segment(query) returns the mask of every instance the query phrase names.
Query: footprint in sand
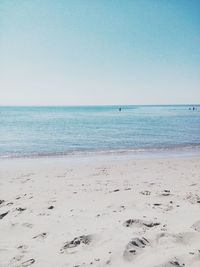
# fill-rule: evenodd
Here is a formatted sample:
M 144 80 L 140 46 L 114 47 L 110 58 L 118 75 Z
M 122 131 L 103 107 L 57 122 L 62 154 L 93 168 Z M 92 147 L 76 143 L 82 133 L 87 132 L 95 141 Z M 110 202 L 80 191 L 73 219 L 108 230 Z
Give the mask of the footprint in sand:
M 186 195 L 185 200 L 189 201 L 192 205 L 193 204 L 200 203 L 200 196 L 196 194 L 194 194 L 190 192 L 190 193 Z
M 161 233 L 157 234 L 156 239 L 156 243 L 162 245 L 170 244 L 174 243 L 187 244 L 191 243 L 196 237 L 195 233 L 191 232 L 185 232 L 176 234 L 165 232 L 166 233 Z
M 17 248 L 20 252 L 24 254 L 25 253 L 27 252 L 28 246 L 23 244 L 19 245 Z
M 30 259 L 26 261 L 21 263 L 19 266 L 20 267 L 27 267 L 35 263 L 35 260 L 34 259 Z
M 139 219 L 130 219 L 126 221 L 123 224 L 123 226 L 128 227 L 143 227 L 150 228 L 160 225 L 160 223 L 158 222 L 147 221 Z
M 172 267 L 176 266 L 177 267 L 184 267 L 186 266 L 184 262 L 179 259 L 175 257 L 175 258 L 172 259 L 162 264 L 155 266 L 156 267 Z
M 61 253 L 65 252 L 70 253 L 74 253 L 78 250 L 75 249 L 81 245 L 88 245 L 92 242 L 93 238 L 93 235 L 81 235 L 83 236 L 75 237 L 73 240 L 66 242 L 60 251 L 61 251 Z
M 200 232 L 200 220 L 198 221 L 197 221 L 190 227 L 193 229 L 198 232 Z
M 24 256 L 25 255 L 18 255 L 14 257 L 13 257 L 11 261 L 10 260 L 10 264 L 16 266 L 16 263 L 22 260 Z
M 46 237 L 47 239 L 47 234 L 48 233 L 44 232 L 38 235 L 33 237 L 33 239 L 44 240 Z
M 142 237 L 143 238 L 133 238 L 126 246 L 123 254 L 123 258 L 128 261 L 132 261 L 135 257 L 143 253 L 146 247 L 151 245 L 150 244 L 150 243 L 146 238 Z

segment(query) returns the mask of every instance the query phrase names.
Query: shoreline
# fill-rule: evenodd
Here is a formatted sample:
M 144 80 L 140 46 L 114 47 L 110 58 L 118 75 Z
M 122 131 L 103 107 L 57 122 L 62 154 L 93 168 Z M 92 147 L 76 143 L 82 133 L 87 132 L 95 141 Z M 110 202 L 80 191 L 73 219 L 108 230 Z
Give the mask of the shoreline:
M 162 148 L 128 149 L 111 150 L 83 151 L 77 151 L 65 153 L 43 153 L 35 154 L 37 153 L 10 155 L 0 155 L 0 160 L 34 159 L 68 159 L 99 158 L 125 158 L 123 157 L 130 158 L 140 158 L 157 157 L 155 158 L 164 157 L 174 157 L 181 156 L 179 157 L 196 156 L 200 156 L 200 144 L 195 146 L 178 146 L 173 148 L 171 147 Z

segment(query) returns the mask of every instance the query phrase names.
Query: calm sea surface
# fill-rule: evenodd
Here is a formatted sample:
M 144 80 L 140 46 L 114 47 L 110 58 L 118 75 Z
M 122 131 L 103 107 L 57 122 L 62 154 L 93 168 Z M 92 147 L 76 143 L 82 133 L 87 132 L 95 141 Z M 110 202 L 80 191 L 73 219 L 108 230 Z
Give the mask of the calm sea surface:
M 41 156 L 62 155 L 88 153 L 96 152 L 101 153 L 110 153 L 132 151 L 132 152 L 162 150 L 200 150 L 200 105 L 196 106 L 197 110 L 189 110 L 190 106 L 177 106 L 101 106 L 79 107 L 0 107 L 0 157 L 16 157 Z M 117 108 L 122 107 L 121 113 Z

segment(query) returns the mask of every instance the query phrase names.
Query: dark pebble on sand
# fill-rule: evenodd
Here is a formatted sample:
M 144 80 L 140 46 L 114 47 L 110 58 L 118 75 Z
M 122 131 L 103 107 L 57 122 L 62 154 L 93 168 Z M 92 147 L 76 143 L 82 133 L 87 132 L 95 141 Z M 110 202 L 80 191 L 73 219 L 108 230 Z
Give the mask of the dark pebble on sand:
M 160 225 L 160 223 L 149 222 L 147 223 L 143 223 L 143 225 L 150 228 L 156 226 Z
M 9 212 L 8 210 L 8 212 L 0 214 L 0 219 L 3 219 Z
M 21 208 L 16 208 L 16 210 L 21 212 L 26 210 L 26 208 L 23 208 L 19 207 Z
M 48 209 L 54 209 L 54 206 L 49 206 Z

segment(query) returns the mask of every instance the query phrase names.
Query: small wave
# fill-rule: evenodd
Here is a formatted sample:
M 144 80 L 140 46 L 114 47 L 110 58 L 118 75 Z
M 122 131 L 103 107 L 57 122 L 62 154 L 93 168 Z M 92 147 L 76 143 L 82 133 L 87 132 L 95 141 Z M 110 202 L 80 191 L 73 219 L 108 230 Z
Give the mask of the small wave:
M 130 154 L 135 155 L 144 154 L 148 154 L 155 153 L 153 154 L 166 153 L 168 154 L 173 153 L 188 153 L 193 154 L 200 153 L 200 144 L 188 144 L 186 145 L 172 145 L 156 147 L 149 147 L 122 149 L 107 149 L 85 150 L 76 150 L 72 151 L 56 152 L 41 152 L 11 153 L 0 154 L 0 158 L 2 159 L 15 158 L 35 158 L 54 157 L 75 156 L 82 156 L 103 155 L 126 155 Z

